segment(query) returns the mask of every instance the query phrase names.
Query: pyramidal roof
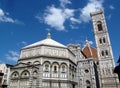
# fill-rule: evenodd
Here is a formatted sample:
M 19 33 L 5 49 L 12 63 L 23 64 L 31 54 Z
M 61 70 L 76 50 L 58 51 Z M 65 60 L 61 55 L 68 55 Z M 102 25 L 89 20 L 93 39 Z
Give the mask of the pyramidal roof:
M 27 46 L 23 47 L 23 49 L 28 48 L 35 47 L 41 45 L 46 45 L 50 46 L 61 47 L 66 48 L 66 46 L 60 43 L 59 43 L 56 41 L 52 39 L 51 40 L 51 36 L 50 31 L 47 35 L 46 39 L 42 40 Z

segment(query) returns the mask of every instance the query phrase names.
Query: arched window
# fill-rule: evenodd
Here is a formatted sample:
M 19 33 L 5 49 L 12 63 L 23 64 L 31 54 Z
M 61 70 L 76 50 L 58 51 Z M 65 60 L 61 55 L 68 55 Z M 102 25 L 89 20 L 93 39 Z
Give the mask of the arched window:
M 70 70 L 71 68 L 71 63 L 70 65 Z
M 17 72 L 13 72 L 11 76 L 13 78 L 18 78 L 19 77 L 19 73 Z
M 60 67 L 58 63 L 57 62 L 53 62 L 55 63 L 52 63 L 52 71 L 53 73 L 57 73 L 60 69 Z
M 23 78 L 26 77 L 30 77 L 28 76 L 30 75 L 28 71 L 23 71 L 21 74 L 22 79 Z
M 108 51 L 106 49 L 105 53 L 107 57 L 108 55 Z
M 34 64 L 35 65 L 39 65 L 41 63 L 39 61 L 35 61 Z
M 48 72 L 50 71 L 50 62 L 46 61 L 45 61 L 43 65 L 43 71 Z
M 45 71 L 49 71 L 49 65 L 47 64 L 45 64 Z
M 101 45 L 102 42 L 102 39 L 100 37 L 99 41 Z
M 101 52 L 102 56 L 104 56 L 104 51 Z
M 88 73 L 90 71 L 87 69 L 85 69 L 85 73 Z
M 103 37 L 103 43 L 106 43 L 105 37 Z
M 90 81 L 88 80 L 86 80 L 86 84 L 89 85 L 90 85 Z
M 85 88 L 90 88 L 90 81 L 88 80 L 86 80 L 86 83 L 87 87 Z
M 102 31 L 103 30 L 102 26 L 102 22 L 100 21 L 97 22 L 98 31 Z
M 54 66 L 54 72 L 57 72 L 57 66 Z
M 62 65 L 62 72 L 65 72 L 65 67 L 66 66 Z

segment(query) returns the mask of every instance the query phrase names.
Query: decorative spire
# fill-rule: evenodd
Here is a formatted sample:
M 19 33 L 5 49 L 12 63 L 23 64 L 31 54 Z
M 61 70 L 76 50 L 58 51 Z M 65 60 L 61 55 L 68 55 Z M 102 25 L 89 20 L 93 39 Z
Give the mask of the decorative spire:
M 86 38 L 85 45 L 90 46 L 90 43 Z
M 50 29 L 49 31 L 48 29 L 47 39 L 51 39 Z
M 91 57 L 93 57 L 93 53 L 91 48 L 90 45 L 90 40 L 89 42 L 86 38 L 85 44 L 86 43 L 85 45 L 89 47 L 88 48 L 90 52 Z

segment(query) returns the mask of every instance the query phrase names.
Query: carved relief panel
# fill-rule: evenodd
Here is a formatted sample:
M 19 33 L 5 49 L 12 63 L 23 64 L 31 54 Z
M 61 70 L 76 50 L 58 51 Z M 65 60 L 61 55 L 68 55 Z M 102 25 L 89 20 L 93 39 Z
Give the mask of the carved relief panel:
M 45 47 L 44 50 L 44 55 L 53 56 L 62 57 L 66 57 L 66 50 L 64 49 L 52 47 Z

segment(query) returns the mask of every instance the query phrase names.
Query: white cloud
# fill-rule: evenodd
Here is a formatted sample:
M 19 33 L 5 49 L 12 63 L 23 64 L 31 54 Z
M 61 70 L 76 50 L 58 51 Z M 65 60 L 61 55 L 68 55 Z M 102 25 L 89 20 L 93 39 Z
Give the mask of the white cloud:
M 64 30 L 64 26 L 63 26 L 65 19 L 63 15 L 62 14 L 62 10 L 58 8 L 56 8 L 53 6 L 51 7 L 49 7 L 47 11 L 46 15 L 44 19 L 45 19 L 46 24 L 50 25 L 51 27 L 55 27 L 57 31 L 58 30 Z
M 74 10 L 72 9 L 64 8 L 66 9 L 57 8 L 53 6 L 52 6 L 48 8 L 46 13 L 45 14 L 45 18 L 44 16 L 45 23 L 51 26 L 52 27 L 56 28 L 56 30 L 61 30 L 59 31 L 64 30 L 65 30 L 64 24 L 66 20 L 73 16 L 74 14 Z
M 6 16 L 4 11 L 1 9 L 0 10 L 0 21 L 3 22 L 9 22 L 14 23 L 14 20 L 11 18 Z
M 80 24 L 81 23 L 80 19 L 77 19 L 73 17 L 71 17 L 70 20 L 72 24 L 70 24 L 70 27 L 73 29 L 79 29 L 79 27 L 74 24 Z
M 87 4 L 85 5 L 87 6 L 85 6 L 79 10 L 80 9 L 71 9 L 67 7 L 68 4 L 72 4 L 73 3 L 69 0 L 59 0 L 60 2 L 60 6 L 56 7 L 53 5 L 48 7 L 45 11 L 43 19 L 40 18 L 43 18 L 39 15 L 38 15 L 34 18 L 37 18 L 41 23 L 41 19 L 43 21 L 44 19 L 45 24 L 46 24 L 57 30 L 62 31 L 64 30 L 64 32 L 66 28 L 65 26 L 65 22 L 68 21 L 71 23 L 69 26 L 70 27 L 73 29 L 75 29 L 78 27 L 75 27 L 75 24 L 79 24 L 83 22 L 89 22 L 91 20 L 90 13 L 91 12 L 93 12 L 97 10 L 104 9 L 103 6 L 103 4 L 104 0 L 88 0 Z M 79 13 L 81 14 L 77 17 L 76 13 L 77 14 Z
M 0 22 L 8 22 L 12 23 L 23 24 L 23 23 L 17 20 L 12 19 L 14 18 L 8 17 L 9 13 L 8 12 L 4 12 L 0 7 Z
M 64 8 L 66 8 L 64 7 L 68 4 L 71 4 L 71 1 L 67 0 L 59 0 L 60 2 L 60 6 Z
M 4 13 L 2 9 L 0 9 L 0 16 L 4 16 Z
M 73 17 L 70 18 L 70 19 L 73 24 L 76 23 L 81 23 L 81 21 L 80 20 Z
M 92 12 L 102 9 L 104 9 L 102 3 L 103 5 L 103 0 L 89 0 L 86 6 L 83 8 L 81 10 L 80 18 L 82 22 L 89 22 L 91 18 L 90 16 L 90 12 Z
M 66 17 L 66 19 L 74 16 L 74 11 L 75 10 L 66 8 L 63 10 L 63 15 L 65 19 Z
M 70 18 L 74 16 L 74 11 L 76 10 L 72 9 L 66 8 L 66 5 L 71 4 L 72 4 L 70 0 L 59 0 L 60 2 L 60 6 L 56 7 L 54 5 L 47 7 L 47 9 L 45 11 L 43 19 L 42 18 L 40 15 L 35 16 L 35 18 L 37 18 L 39 22 L 42 22 L 44 19 L 45 24 L 46 24 L 56 29 L 56 30 L 63 31 L 67 31 L 65 29 L 65 25 L 63 24 L 67 21 L 66 20 L 74 21 L 75 24 L 75 20 L 70 20 Z
M 116 8 L 112 5 L 111 5 L 108 7 L 112 10 L 114 10 Z
M 9 53 L 5 55 L 7 60 L 14 61 L 16 62 L 19 58 L 19 56 L 18 52 L 14 51 L 9 51 Z

